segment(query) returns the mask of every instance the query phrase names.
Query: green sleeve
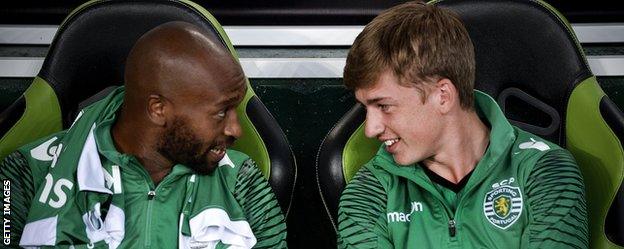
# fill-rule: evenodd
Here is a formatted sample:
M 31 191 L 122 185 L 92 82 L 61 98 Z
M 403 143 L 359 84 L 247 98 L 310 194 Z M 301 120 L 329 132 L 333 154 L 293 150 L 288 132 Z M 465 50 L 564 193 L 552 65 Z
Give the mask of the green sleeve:
M 2 201 L 3 206 L 6 210 L 6 205 L 10 205 L 10 212 L 2 212 L 4 222 L 8 220 L 10 225 L 10 244 L 5 246 L 6 240 L 2 243 L 3 248 L 19 248 L 18 246 L 21 236 L 28 214 L 29 207 L 34 194 L 33 181 L 30 168 L 26 159 L 18 152 L 14 152 L 5 158 L 0 165 L 0 179 L 2 179 L 4 189 Z M 8 185 L 9 192 L 6 191 Z
M 387 195 L 381 184 L 367 168 L 363 167 L 354 177 L 348 185 L 342 194 L 339 205 L 338 222 L 338 248 L 394 248 L 388 237 L 387 224 L 385 213 L 387 202 Z
M 529 176 L 527 182 L 526 191 L 528 200 L 530 221 L 523 237 L 523 248 L 588 248 L 589 237 L 585 196 L 583 180 L 577 165 L 572 156 L 566 150 L 555 150 L 546 154 L 537 162 Z
M 286 239 L 287 234 L 285 220 L 277 200 L 268 183 L 263 177 L 261 172 L 250 158 L 249 159 L 242 164 L 237 177 L 234 196 L 244 211 L 251 228 L 257 240 L 257 244 L 253 248 L 287 248 Z

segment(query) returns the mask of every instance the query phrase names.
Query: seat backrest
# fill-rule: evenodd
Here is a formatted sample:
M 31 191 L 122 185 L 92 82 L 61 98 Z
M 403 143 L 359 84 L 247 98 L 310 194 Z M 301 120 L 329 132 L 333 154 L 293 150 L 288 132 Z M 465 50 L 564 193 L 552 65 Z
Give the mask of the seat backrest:
M 603 248 L 616 242 L 622 245 L 620 230 L 604 231 L 607 212 L 622 181 L 623 169 L 621 142 L 613 133 L 614 125 L 622 125 L 621 113 L 612 105 L 604 110 L 617 118 L 611 118 L 615 124 L 609 124 L 599 108 L 600 102 L 610 103 L 593 76 L 581 47 L 566 19 L 545 2 L 537 0 L 442 0 L 428 3 L 456 11 L 466 26 L 475 48 L 476 72 L 475 88 L 485 92 L 496 100 L 512 124 L 567 148 L 572 152 L 578 162 L 586 182 L 590 228 L 592 232 L 592 248 Z M 335 226 L 339 197 L 345 185 L 360 167 L 374 155 L 380 143 L 364 137 L 363 130 L 365 111 L 362 106 L 357 105 L 341 119 L 327 136 L 318 153 L 317 172 L 320 192 L 330 218 Z M 594 148 L 610 148 L 607 153 L 596 152 Z M 602 136 L 590 135 L 598 133 Z M 608 240 L 605 234 L 610 234 Z
M 82 5 L 73 11 L 60 26 L 50 47 L 40 72 L 22 97 L 0 115 L 0 131 L 2 135 L 0 142 L 0 159 L 23 144 L 35 139 L 68 127 L 79 110 L 79 103 L 109 86 L 123 84 L 125 61 L 130 50 L 139 37 L 149 30 L 161 24 L 171 21 L 185 21 L 193 24 L 216 36 L 238 60 L 237 54 L 221 26 L 211 14 L 199 5 L 187 0 L 145 0 L 129 1 L 107 0 L 93 0 Z M 255 161 L 273 188 L 285 215 L 287 215 L 291 204 L 296 175 L 296 166 L 292 152 L 284 134 L 275 120 L 255 94 L 247 80 L 248 87 L 244 99 L 237 109 L 244 135 L 234 143 L 233 148 L 248 154 Z

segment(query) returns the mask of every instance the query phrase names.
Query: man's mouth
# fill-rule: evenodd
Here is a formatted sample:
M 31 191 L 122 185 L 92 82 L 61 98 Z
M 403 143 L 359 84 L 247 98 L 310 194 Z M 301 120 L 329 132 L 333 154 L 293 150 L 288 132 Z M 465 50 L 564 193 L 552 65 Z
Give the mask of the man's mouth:
M 380 140 L 387 146 L 385 147 L 386 151 L 392 154 L 396 153 L 397 149 L 398 143 L 400 140 L 400 138 L 395 138 L 391 139 L 386 139 Z
M 389 147 L 391 146 L 400 140 L 400 138 L 394 138 L 396 139 L 391 139 L 385 140 L 383 141 L 386 146 Z
M 219 161 L 225 154 L 227 146 L 223 145 L 217 145 L 210 149 L 210 152 L 215 155 L 216 159 L 217 157 Z

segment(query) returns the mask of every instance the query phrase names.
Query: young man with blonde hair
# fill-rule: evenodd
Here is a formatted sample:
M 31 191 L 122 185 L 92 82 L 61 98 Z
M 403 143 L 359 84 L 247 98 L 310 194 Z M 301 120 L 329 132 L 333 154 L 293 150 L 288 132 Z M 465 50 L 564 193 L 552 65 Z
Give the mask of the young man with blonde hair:
M 344 74 L 345 86 L 354 90 L 357 100 L 367 108 L 365 134 L 384 142 L 375 156 L 361 168 L 342 194 L 339 210 L 339 243 L 341 247 L 370 248 L 588 248 L 587 216 L 582 177 L 572 156 L 565 149 L 511 125 L 493 99 L 484 93 L 474 90 L 475 69 L 474 48 L 466 30 L 456 14 L 446 9 L 418 2 L 410 2 L 392 8 L 382 13 L 371 22 L 356 39 L 349 53 Z

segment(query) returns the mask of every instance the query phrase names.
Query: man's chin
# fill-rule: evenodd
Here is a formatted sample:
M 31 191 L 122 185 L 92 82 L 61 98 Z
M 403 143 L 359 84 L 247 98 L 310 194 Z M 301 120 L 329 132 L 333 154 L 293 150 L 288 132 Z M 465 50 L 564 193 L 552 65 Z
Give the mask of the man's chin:
M 405 166 L 410 165 L 417 162 L 418 161 L 413 159 L 407 158 L 406 158 L 400 154 L 397 153 L 392 155 L 395 162 L 396 163 L 402 166 Z

